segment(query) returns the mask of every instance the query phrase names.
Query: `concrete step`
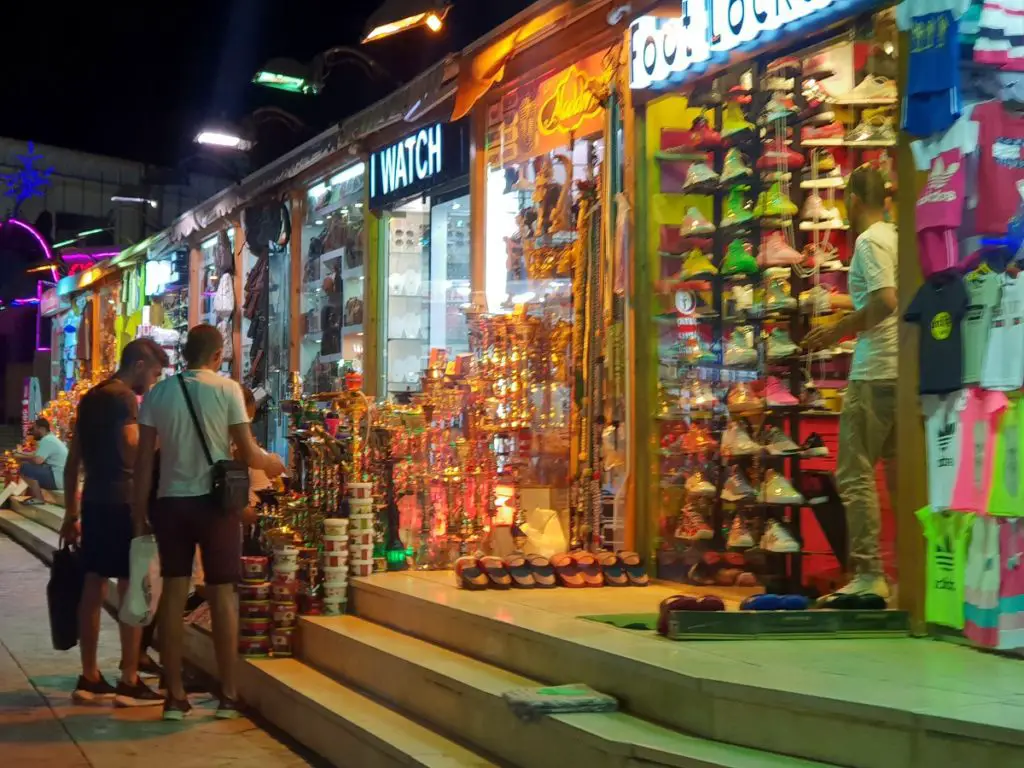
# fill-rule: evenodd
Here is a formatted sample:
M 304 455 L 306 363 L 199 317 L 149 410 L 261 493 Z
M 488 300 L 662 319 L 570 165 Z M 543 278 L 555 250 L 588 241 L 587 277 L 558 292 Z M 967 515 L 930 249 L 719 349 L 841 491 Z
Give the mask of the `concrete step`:
M 501 696 L 510 689 L 539 686 L 538 682 L 354 616 L 330 618 L 303 618 L 300 622 L 302 660 L 350 686 L 363 690 L 444 733 L 458 734 L 460 738 L 514 765 L 535 768 L 563 768 L 568 765 L 585 765 L 591 768 L 646 766 L 756 768 L 808 768 L 825 764 L 774 754 L 685 735 L 620 712 L 544 716 L 532 723 L 518 719 Z
M 11 507 L 14 512 L 55 532 L 59 532 L 65 512 L 64 508 L 57 505 L 48 503 L 34 504 L 28 504 L 16 499 L 11 499 Z
M 355 766 L 435 768 L 493 768 L 501 765 L 478 755 L 371 699 L 344 686 L 295 659 L 241 660 L 239 673 L 241 692 L 246 703 L 297 741 L 340 768 Z M 0 529 L 46 563 L 50 564 L 59 539 L 56 531 L 10 510 L 0 509 Z M 200 629 L 192 626 L 186 628 L 186 659 L 215 678 L 216 672 L 212 638 Z M 114 585 L 108 591 L 108 608 L 114 609 Z
M 476 754 L 405 717 L 367 696 L 353 690 L 295 659 L 242 660 L 239 670 L 240 693 L 247 704 L 294 739 L 340 768 L 359 766 L 387 768 L 402 766 L 430 768 L 489 768 L 500 765 Z M 199 628 L 186 628 L 186 658 L 213 677 L 217 674 L 212 638 Z

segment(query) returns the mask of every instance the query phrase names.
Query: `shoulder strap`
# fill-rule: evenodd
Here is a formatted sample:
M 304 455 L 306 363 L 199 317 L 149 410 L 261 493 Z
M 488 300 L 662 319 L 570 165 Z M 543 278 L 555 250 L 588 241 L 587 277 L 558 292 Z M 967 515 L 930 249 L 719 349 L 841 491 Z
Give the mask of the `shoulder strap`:
M 214 462 L 206 441 L 204 433 L 198 419 L 184 380 L 183 375 L 179 373 L 176 377 L 178 380 L 186 402 L 191 418 L 201 442 L 204 454 L 210 466 L 214 466 Z

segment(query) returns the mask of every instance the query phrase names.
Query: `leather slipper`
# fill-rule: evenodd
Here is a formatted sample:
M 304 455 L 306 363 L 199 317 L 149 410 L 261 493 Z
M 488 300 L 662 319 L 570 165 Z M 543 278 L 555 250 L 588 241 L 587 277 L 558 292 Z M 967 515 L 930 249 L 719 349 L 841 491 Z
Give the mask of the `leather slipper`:
M 542 555 L 538 554 L 526 555 L 526 560 L 529 566 L 535 581 L 535 586 L 542 588 L 552 588 L 557 586 L 557 580 L 555 572 L 550 560 Z
M 505 566 L 501 558 L 494 556 L 487 556 L 479 559 L 479 565 L 488 578 L 490 587 L 501 589 L 507 589 L 511 587 L 512 583 L 512 578 Z
M 618 551 L 618 555 L 625 568 L 627 576 L 631 586 L 648 586 L 651 581 L 642 564 L 639 556 L 636 552 L 628 551 Z
M 489 582 L 487 575 L 482 571 L 476 558 L 466 556 L 458 559 L 455 564 L 454 569 L 457 585 L 460 588 L 470 590 L 483 590 L 487 589 Z
M 603 551 L 596 554 L 597 560 L 603 571 L 606 585 L 611 586 L 629 586 L 629 580 L 626 574 L 624 566 L 620 558 L 615 553 L 608 551 Z
M 518 588 L 531 588 L 535 587 L 537 583 L 529 564 L 524 556 L 520 554 L 513 553 L 505 557 L 503 562 L 505 567 L 512 579 L 512 586 Z
M 584 577 L 577 562 L 569 555 L 569 554 L 563 553 L 551 557 L 551 564 L 556 574 L 561 585 L 568 588 L 582 588 L 586 586 Z
M 594 555 L 587 551 L 579 550 L 570 553 L 570 557 L 576 562 L 583 576 L 585 586 L 590 587 L 603 587 L 605 582 L 604 575 Z

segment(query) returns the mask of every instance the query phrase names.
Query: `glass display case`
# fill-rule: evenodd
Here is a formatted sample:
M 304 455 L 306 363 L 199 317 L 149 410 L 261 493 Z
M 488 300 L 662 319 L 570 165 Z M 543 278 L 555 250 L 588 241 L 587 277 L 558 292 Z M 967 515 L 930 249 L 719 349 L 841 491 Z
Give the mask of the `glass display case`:
M 335 390 L 339 373 L 345 368 L 362 372 L 365 274 L 363 197 L 365 180 L 365 164 L 359 163 L 332 175 L 310 187 L 302 232 L 301 309 L 302 337 L 300 355 L 300 369 L 306 394 Z

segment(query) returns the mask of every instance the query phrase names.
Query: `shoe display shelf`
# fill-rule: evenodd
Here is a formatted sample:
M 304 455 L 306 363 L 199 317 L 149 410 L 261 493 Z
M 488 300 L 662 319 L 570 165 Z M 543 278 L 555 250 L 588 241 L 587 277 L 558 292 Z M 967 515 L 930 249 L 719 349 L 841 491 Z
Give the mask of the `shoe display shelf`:
M 840 175 L 823 173 L 817 162 L 856 167 L 860 152 L 889 145 L 878 141 L 842 141 L 839 159 L 803 146 L 800 123 L 791 123 L 787 116 L 810 118 L 824 109 L 805 98 L 799 59 L 795 59 L 792 94 L 759 89 L 761 65 L 719 76 L 703 104 L 705 114 L 688 130 L 663 130 L 661 147 L 655 156 L 662 174 L 662 192 L 673 175 L 685 195 L 701 195 L 702 203 L 689 208 L 678 234 L 663 228 L 660 246 L 662 273 L 657 285 L 659 340 L 659 517 L 658 578 L 714 587 L 763 585 L 796 592 L 802 589 L 804 556 L 845 556 L 845 517 L 832 474 L 838 414 L 807 398 L 805 379 L 813 363 L 831 382 L 845 380 L 849 350 L 838 349 L 812 359 L 800 354 L 799 343 L 814 324 L 834 319 L 811 296 L 826 270 L 818 262 L 794 261 L 783 278 L 764 268 L 774 263 L 765 248 L 788 248 L 787 254 L 828 243 L 850 252 L 848 224 L 832 210 L 827 220 L 799 221 L 811 194 L 825 199 L 809 202 L 812 213 L 823 204 L 833 209 L 846 181 Z M 809 552 L 801 540 L 805 514 L 811 509 L 828 545 Z M 738 432 L 758 446 L 738 454 L 728 445 Z M 830 262 L 831 284 L 845 288 L 846 267 Z M 761 257 L 755 268 L 738 269 L 744 253 Z M 737 149 L 746 172 L 737 174 Z M 880 99 L 875 98 L 864 108 L 879 109 Z M 785 234 L 777 244 L 770 243 L 778 230 Z M 814 162 L 803 164 L 805 152 Z

